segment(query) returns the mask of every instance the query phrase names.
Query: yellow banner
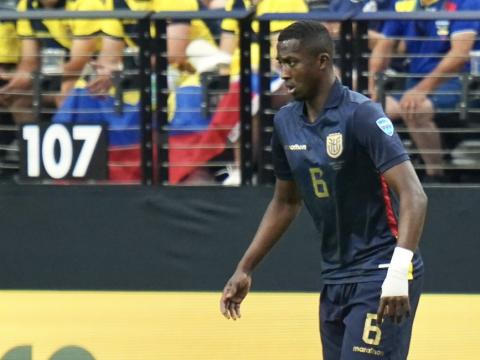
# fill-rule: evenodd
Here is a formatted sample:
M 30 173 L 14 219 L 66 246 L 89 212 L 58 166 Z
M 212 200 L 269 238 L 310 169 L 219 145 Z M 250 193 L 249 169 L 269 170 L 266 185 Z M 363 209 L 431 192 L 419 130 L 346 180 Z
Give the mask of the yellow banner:
M 0 296 L 0 360 L 209 360 L 322 359 L 317 320 L 318 294 L 304 293 L 251 293 L 243 308 L 243 319 L 236 321 L 228 321 L 221 316 L 218 309 L 220 293 L 176 292 L 67 292 L 1 291 Z M 409 359 L 428 360 L 448 359 L 469 360 L 478 358 L 480 351 L 480 295 L 424 295 L 421 300 L 417 316 Z

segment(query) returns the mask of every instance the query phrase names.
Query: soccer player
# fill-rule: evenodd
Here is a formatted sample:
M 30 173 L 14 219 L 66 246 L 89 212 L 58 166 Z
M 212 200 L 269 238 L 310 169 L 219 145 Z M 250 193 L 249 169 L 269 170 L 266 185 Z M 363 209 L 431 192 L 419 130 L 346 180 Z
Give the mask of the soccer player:
M 342 86 L 335 76 L 333 68 L 333 42 L 325 27 L 319 23 L 300 20 L 280 32 L 277 48 L 282 77 L 295 100 L 279 110 L 275 117 L 272 144 L 273 162 L 277 180 L 273 197 L 254 237 L 231 278 L 226 283 L 220 303 L 221 311 L 226 318 L 240 318 L 240 305 L 250 289 L 253 270 L 284 233 L 297 214 L 303 201 L 311 215 L 323 241 L 321 246 L 323 286 L 320 303 L 320 328 L 324 360 L 383 359 L 405 359 L 408 352 L 413 320 L 419 299 L 422 283 L 423 263 L 417 249 L 425 218 L 427 199 L 407 154 L 390 121 L 379 106 L 367 98 Z

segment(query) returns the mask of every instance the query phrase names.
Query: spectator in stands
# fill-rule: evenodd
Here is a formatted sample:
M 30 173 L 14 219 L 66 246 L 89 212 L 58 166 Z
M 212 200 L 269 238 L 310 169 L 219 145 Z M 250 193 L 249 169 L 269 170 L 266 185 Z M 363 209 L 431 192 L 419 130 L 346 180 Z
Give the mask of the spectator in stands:
M 175 166 L 175 163 L 182 162 L 181 154 L 192 150 L 186 149 L 195 139 L 195 130 L 185 135 L 181 127 L 200 127 L 210 120 L 202 116 L 201 103 L 196 100 L 201 99 L 199 73 L 213 68 L 219 61 L 219 53 L 207 24 L 200 20 L 173 20 L 167 24 L 167 56 L 169 64 L 169 118 L 172 126 L 180 129 L 176 132 L 169 132 L 169 158 L 172 165 L 169 169 L 170 182 L 174 184 L 180 182 L 196 183 L 214 180 L 208 170 L 191 166 Z M 97 72 L 87 86 L 90 94 L 108 95 L 112 85 L 112 71 L 125 69 L 126 64 L 122 60 L 125 50 L 138 51 L 137 39 L 131 36 L 138 33 L 136 22 L 117 20 L 104 20 L 102 28 L 104 34 L 102 50 L 94 66 Z M 138 107 L 137 101 L 130 101 L 131 97 L 123 101 L 126 106 L 132 106 L 131 112 L 125 112 L 121 119 L 117 116 L 109 116 L 106 122 L 110 124 L 110 128 L 116 127 L 116 131 L 110 135 L 110 160 L 123 163 L 138 164 L 140 159 L 139 138 L 130 130 L 139 127 L 138 111 L 134 110 Z M 106 3 L 107 10 L 128 9 L 134 11 L 185 11 L 194 13 L 207 6 L 196 0 L 186 0 L 171 2 L 156 0 L 119 2 L 111 0 Z M 116 166 L 110 170 L 111 180 L 139 180 L 139 166 L 123 167 Z M 91 99 L 91 105 L 96 102 L 98 106 L 112 106 L 111 96 L 101 99 Z M 67 111 L 56 117 L 59 121 L 68 121 Z M 128 143 L 116 141 L 119 136 L 127 131 L 129 136 L 123 136 L 122 140 L 131 139 Z M 120 123 L 124 124 L 128 131 L 115 126 Z M 132 112 L 137 114 L 135 118 L 127 119 Z M 198 55 L 207 56 L 208 60 L 200 59 Z M 131 67 L 126 70 L 135 71 L 139 67 Z M 88 98 L 88 94 L 82 94 L 82 98 Z M 200 55 L 196 49 L 203 48 Z M 198 41 L 197 47 L 191 46 Z M 182 89 L 189 87 L 184 93 Z
M 72 89 L 73 85 L 99 44 L 95 36 L 101 29 L 98 20 L 66 19 L 36 20 L 20 19 L 17 24 L 18 34 L 21 38 L 21 53 L 20 60 L 15 73 L 8 77 L 8 83 L 0 88 L 0 103 L 7 105 L 14 115 L 16 123 L 26 123 L 38 121 L 30 110 L 32 106 L 32 95 L 14 95 L 13 92 L 27 92 L 32 90 L 32 74 L 42 70 L 42 51 L 53 49 L 57 52 L 63 50 L 66 58 L 56 59 L 60 65 L 57 75 L 61 77 L 61 81 L 54 86 L 51 82 L 52 90 L 60 90 L 60 95 L 51 101 L 57 105 L 61 103 L 68 92 Z M 77 0 L 73 1 L 51 0 L 20 0 L 17 8 L 19 12 L 41 10 L 68 10 L 72 11 L 93 10 L 103 10 L 103 4 L 101 0 Z
M 353 1 L 347 0 L 330 0 L 328 10 L 335 13 L 345 13 L 353 15 L 363 12 L 372 12 L 394 10 L 394 6 L 395 0 L 357 0 Z M 383 21 L 371 21 L 368 25 L 368 30 L 369 44 L 370 48 L 374 47 L 377 39 L 379 38 L 383 25 Z M 335 37 L 339 35 L 340 26 L 339 22 L 325 23 L 330 33 Z
M 98 60 L 95 64 L 97 75 L 96 80 L 89 83 L 89 88 L 93 93 L 106 92 L 111 86 L 111 71 L 121 69 L 124 49 L 129 48 L 138 48 L 137 39 L 130 37 L 138 32 L 136 23 L 126 22 L 119 20 L 107 20 L 103 22 L 102 30 L 105 35 L 103 39 L 102 50 Z M 209 29 L 203 21 L 195 20 L 174 20 L 167 25 L 167 53 L 168 61 L 171 66 L 172 81 L 178 84 L 179 78 L 179 71 L 196 72 L 187 58 L 186 50 L 191 40 L 200 38 L 213 40 Z M 190 11 L 194 12 L 200 10 L 203 3 L 193 0 L 170 1 L 158 0 L 144 0 L 122 1 L 106 0 L 106 11 L 119 10 L 146 11 Z
M 16 25 L 14 21 L 5 21 L 1 20 L 0 23 L 0 86 L 5 85 L 12 72 L 15 68 L 20 56 L 20 42 L 16 30 Z
M 369 64 L 369 71 L 372 75 L 369 80 L 369 90 L 375 100 L 377 96 L 376 84 L 373 75 L 386 70 L 398 37 L 407 37 L 406 48 L 407 55 L 412 55 L 409 66 L 409 71 L 413 76 L 406 81 L 405 93 L 399 98 L 388 96 L 386 100 L 386 113 L 394 120 L 403 120 L 410 132 L 410 136 L 420 152 L 426 167 L 426 180 L 442 180 L 444 175 L 443 160 L 441 153 L 441 138 L 434 120 L 436 109 L 451 109 L 456 107 L 460 101 L 461 84 L 458 78 L 453 75 L 467 70 L 468 52 L 475 47 L 475 41 L 479 27 L 479 21 L 425 21 L 387 21 L 383 29 L 383 39 L 379 40 L 372 52 Z M 419 0 L 418 5 L 416 0 L 405 0 L 396 2 L 396 11 L 413 11 L 419 9 L 430 11 L 447 11 L 480 10 L 480 3 L 475 0 Z M 411 37 L 424 37 L 433 38 L 433 41 L 425 40 L 412 40 Z M 449 93 L 442 96 L 442 92 Z
M 0 21 L 0 87 L 4 86 L 7 82 L 13 71 L 14 71 L 20 55 L 20 43 L 16 31 L 16 25 L 14 21 Z M 5 155 L 2 159 L 0 166 L 0 175 L 6 175 L 10 173 L 7 171 L 4 163 L 11 159 L 17 161 L 18 157 L 18 153 L 15 151 L 9 151 L 10 147 L 6 147 Z M 0 134 L 0 145 L 9 145 L 15 138 L 15 131 L 2 131 Z M 0 125 L 11 125 L 13 120 L 11 114 L 7 112 L 0 112 Z M 0 10 L 15 11 L 15 9 L 2 9 L 0 6 Z M 0 151 L 2 157 L 4 154 L 4 150 Z M 12 150 L 17 150 L 16 148 Z
M 240 54 L 238 44 L 238 39 L 239 31 L 237 22 L 232 19 L 225 19 L 222 23 L 221 49 L 233 55 L 233 59 L 230 69 L 230 88 L 228 96 L 238 97 L 234 102 L 239 109 L 239 94 Z M 267 13 L 305 13 L 309 11 L 307 4 L 304 0 L 276 1 L 274 0 L 243 0 L 241 1 L 229 0 L 225 9 L 228 11 L 254 8 L 257 16 Z M 239 135 L 239 113 L 233 113 L 231 112 L 218 120 L 220 120 L 219 126 L 236 126 L 230 134 L 226 134 L 229 140 L 236 145 L 234 151 L 234 165 L 228 167 L 228 176 L 223 183 L 225 185 L 239 185 L 241 176 L 239 168 L 240 162 Z M 271 43 L 271 50 L 272 60 L 275 59 L 274 53 L 276 46 L 276 40 L 280 31 L 289 25 L 292 21 L 273 21 L 270 23 Z M 259 53 L 258 44 L 254 43 L 251 50 L 251 55 L 252 71 L 257 73 L 259 64 Z M 253 140 L 255 145 L 255 139 L 259 136 L 258 121 L 254 121 L 253 128 Z M 252 28 L 256 34 L 259 30 L 259 22 L 253 21 Z M 256 77 L 252 78 L 253 92 L 255 92 L 256 83 L 258 84 Z M 259 106 L 254 103 L 252 113 L 254 115 Z M 273 69 L 276 64 L 272 61 Z M 223 109 L 219 108 L 217 111 L 221 112 Z

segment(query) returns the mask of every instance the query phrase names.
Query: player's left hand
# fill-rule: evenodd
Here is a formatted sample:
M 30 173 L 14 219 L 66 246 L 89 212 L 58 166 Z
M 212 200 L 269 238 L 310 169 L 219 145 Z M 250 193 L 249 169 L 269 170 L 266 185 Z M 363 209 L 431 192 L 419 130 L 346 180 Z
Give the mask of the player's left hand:
M 385 279 L 381 287 L 380 303 L 377 313 L 377 322 L 381 324 L 385 316 L 391 319 L 395 323 L 401 323 L 405 318 L 410 316 L 409 289 L 408 275 L 414 253 L 410 249 L 397 246 L 394 250 Z
M 387 296 L 380 298 L 380 304 L 377 313 L 377 324 L 381 325 L 385 317 L 389 318 L 393 322 L 399 324 L 406 318 L 410 316 L 410 305 L 408 296 Z

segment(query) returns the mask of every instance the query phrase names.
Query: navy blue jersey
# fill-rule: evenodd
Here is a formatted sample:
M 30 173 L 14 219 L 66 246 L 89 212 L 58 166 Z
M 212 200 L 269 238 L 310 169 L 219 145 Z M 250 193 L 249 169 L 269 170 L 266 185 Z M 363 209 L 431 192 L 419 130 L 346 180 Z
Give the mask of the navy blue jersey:
M 325 283 L 342 283 L 383 280 L 396 243 L 397 231 L 397 203 L 381 174 L 392 167 L 410 159 L 390 121 L 379 106 L 361 94 L 351 91 L 336 81 L 331 90 L 322 115 L 312 124 L 304 113 L 304 103 L 299 101 L 293 102 L 281 108 L 275 117 L 272 141 L 272 151 L 275 174 L 280 180 L 293 180 L 297 183 L 306 206 L 312 217 L 321 236 L 322 274 Z M 423 265 L 419 254 L 414 257 L 413 266 L 414 274 L 420 274 Z

